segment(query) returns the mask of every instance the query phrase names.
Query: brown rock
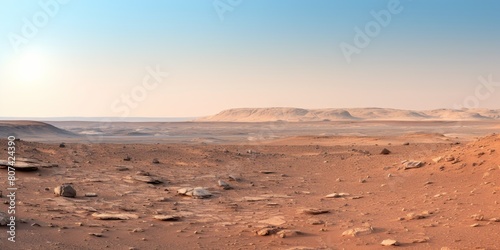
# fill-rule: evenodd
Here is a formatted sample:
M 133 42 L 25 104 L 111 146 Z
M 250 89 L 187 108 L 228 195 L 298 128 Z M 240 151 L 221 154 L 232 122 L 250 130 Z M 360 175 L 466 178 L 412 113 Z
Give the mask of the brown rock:
M 68 197 L 72 198 L 76 197 L 76 191 L 69 183 L 65 183 L 61 185 L 54 188 L 54 193 L 59 196 Z
M 385 155 L 387 155 L 391 153 L 391 151 L 386 148 L 384 148 L 380 153 L 380 154 Z

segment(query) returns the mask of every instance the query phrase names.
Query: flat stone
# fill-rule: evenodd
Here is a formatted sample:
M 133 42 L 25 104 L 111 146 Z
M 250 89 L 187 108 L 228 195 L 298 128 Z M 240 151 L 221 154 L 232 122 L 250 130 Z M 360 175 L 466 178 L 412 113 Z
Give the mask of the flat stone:
M 96 197 L 99 196 L 95 193 L 85 193 L 85 197 Z
M 331 193 L 333 194 L 329 194 L 324 197 L 328 198 L 340 198 L 345 197 L 351 195 L 348 193 Z
M 425 163 L 421 161 L 409 161 L 404 164 L 404 168 L 405 170 L 407 169 L 411 169 L 423 167 Z
M 276 172 L 269 170 L 261 170 L 260 173 L 265 174 L 273 174 Z
M 35 159 L 25 158 L 16 158 L 16 161 L 13 167 L 17 170 L 22 171 L 36 171 L 40 168 L 49 168 L 54 166 L 54 164 L 44 163 Z M 5 160 L 0 160 L 0 167 L 2 168 L 6 168 L 10 167 L 9 161 Z
M 381 245 L 386 246 L 398 246 L 399 244 L 399 242 L 395 240 L 389 239 L 385 239 L 387 240 L 383 240 L 381 243 Z
M 406 216 L 406 220 L 418 220 L 427 218 L 430 215 L 427 213 L 423 213 L 419 214 L 415 213 L 408 213 Z
M 199 199 L 203 199 L 212 196 L 212 194 L 207 190 L 201 187 L 197 187 L 195 188 L 182 188 L 177 191 L 178 194 L 188 196 Z
M 169 215 L 157 215 L 153 217 L 155 218 L 154 219 L 162 221 L 179 221 L 180 219 L 180 217 L 179 216 Z
M 242 201 L 253 202 L 262 201 L 266 201 L 270 199 L 266 197 L 254 197 L 246 196 L 242 198 Z
M 95 213 L 91 215 L 96 219 L 103 220 L 121 220 L 138 219 L 139 217 L 140 216 L 133 214 L 123 214 L 125 213 L 119 214 L 103 213 L 101 214 Z
M 162 180 L 158 178 L 153 176 L 141 175 L 135 175 L 128 178 L 131 179 L 138 181 L 144 182 L 150 184 L 160 184 L 164 182 Z
M 114 168 L 118 171 L 125 171 L 130 170 L 130 167 L 126 166 L 117 166 Z
M 331 212 L 329 210 L 314 208 L 304 208 L 306 209 L 302 209 L 299 211 L 305 214 L 315 215 L 327 213 Z
M 354 237 L 358 236 L 371 234 L 373 232 L 373 228 L 370 226 L 367 226 L 363 227 L 355 228 L 347 230 L 342 233 L 342 236 L 350 236 Z

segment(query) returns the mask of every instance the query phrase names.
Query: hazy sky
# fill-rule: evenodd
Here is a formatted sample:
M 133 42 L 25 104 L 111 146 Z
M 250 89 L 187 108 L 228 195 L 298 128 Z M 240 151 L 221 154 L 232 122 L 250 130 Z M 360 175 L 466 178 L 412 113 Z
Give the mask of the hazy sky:
M 381 0 L 215 0 L 167 0 L 163 1 L 83 0 L 62 1 L 51 0 L 31 1 L 3 0 L 0 11 L 0 117 L 113 116 L 144 117 L 188 117 L 214 114 L 224 109 L 239 107 L 267 107 L 274 106 L 307 108 L 384 107 L 412 109 L 475 107 L 500 108 L 500 1 L 454 0 L 387 1 Z

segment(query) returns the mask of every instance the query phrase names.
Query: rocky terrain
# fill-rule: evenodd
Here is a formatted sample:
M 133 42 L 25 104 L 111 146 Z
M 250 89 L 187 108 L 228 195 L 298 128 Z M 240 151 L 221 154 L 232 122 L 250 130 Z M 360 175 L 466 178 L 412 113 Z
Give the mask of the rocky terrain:
M 7 241 L 7 233 L 0 234 L 0 249 L 377 249 L 390 247 L 408 249 L 499 249 L 498 236 L 500 231 L 499 188 L 497 182 L 500 177 L 500 135 L 490 135 L 469 142 L 437 134 L 421 134 L 402 136 L 304 136 L 232 144 L 134 143 L 68 143 L 64 144 L 17 141 L 16 150 L 19 164 L 16 171 L 16 202 L 17 234 L 16 243 Z M 0 169 L 2 180 L 1 217 L 9 209 L 6 169 Z M 6 151 L 8 141 L 1 139 L 0 143 Z

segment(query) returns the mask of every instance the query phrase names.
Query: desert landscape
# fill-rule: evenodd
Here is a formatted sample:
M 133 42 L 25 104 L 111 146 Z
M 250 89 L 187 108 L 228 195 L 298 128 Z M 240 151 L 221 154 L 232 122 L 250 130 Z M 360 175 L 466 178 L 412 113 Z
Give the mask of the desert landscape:
M 424 112 L 376 109 L 316 112 L 317 118 L 299 109 L 272 108 L 245 110 L 230 110 L 189 122 L 151 123 L 50 122 L 0 121 L 1 144 L 6 152 L 10 134 L 21 140 L 16 141 L 16 243 L 7 241 L 8 233 L 1 236 L 0 249 L 378 249 L 389 247 L 408 249 L 498 249 L 500 221 L 499 198 L 500 187 L 496 183 L 500 177 L 500 136 L 494 133 L 499 130 L 497 111 L 434 111 Z M 2 169 L 2 224 L 9 223 L 5 216 L 10 204 L 6 169 Z M 428 114 L 452 114 L 447 120 L 441 117 L 406 119 L 404 115 L 423 117 Z M 7 169 L 7 159 L 1 159 L 0 165 Z M 346 121 L 346 111 L 353 117 Z
M 358 1 L 262 0 L 159 1 L 95 0 L 38 0 L 34 1 L 2 1 L 0 12 L 0 174 L 0 250 L 92 250 L 96 249 L 141 250 L 351 250 L 363 249 L 500 250 L 500 14 L 500 0 L 451 0 L 429 1 L 397 0 Z

